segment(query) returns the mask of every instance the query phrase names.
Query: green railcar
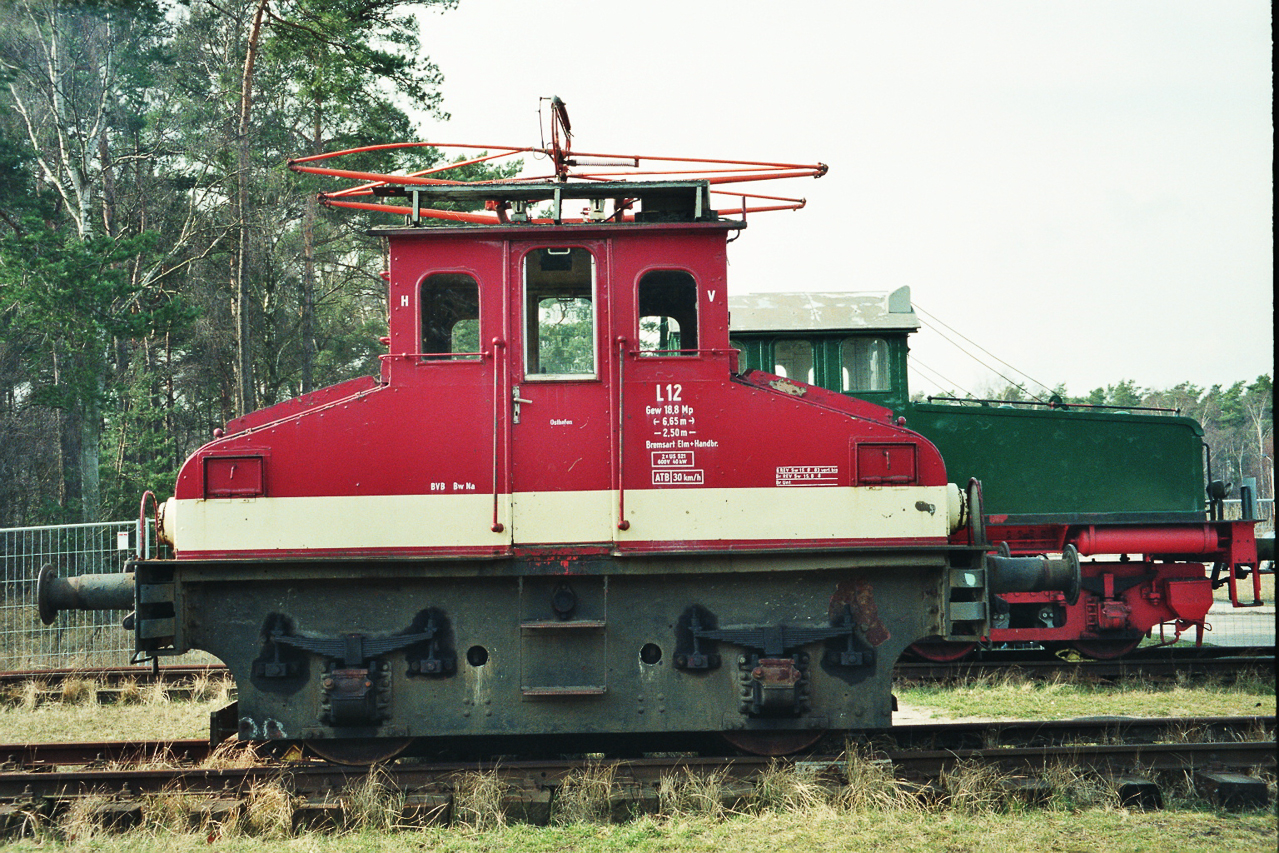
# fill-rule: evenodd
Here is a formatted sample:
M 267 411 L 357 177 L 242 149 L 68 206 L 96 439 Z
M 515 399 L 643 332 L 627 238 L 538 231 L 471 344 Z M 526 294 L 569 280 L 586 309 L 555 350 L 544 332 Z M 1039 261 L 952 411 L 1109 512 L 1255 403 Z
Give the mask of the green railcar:
M 908 380 L 908 338 L 921 325 L 911 305 L 909 287 L 888 293 L 780 293 L 739 295 L 730 299 L 732 345 L 741 351 L 741 369 L 759 369 L 884 405 L 939 448 L 952 481 L 981 480 L 986 514 L 993 522 L 1011 524 L 1097 524 L 1202 521 L 1205 517 L 1203 430 L 1195 420 L 1170 414 L 1061 405 L 1056 397 L 1046 405 L 952 400 L 911 401 Z

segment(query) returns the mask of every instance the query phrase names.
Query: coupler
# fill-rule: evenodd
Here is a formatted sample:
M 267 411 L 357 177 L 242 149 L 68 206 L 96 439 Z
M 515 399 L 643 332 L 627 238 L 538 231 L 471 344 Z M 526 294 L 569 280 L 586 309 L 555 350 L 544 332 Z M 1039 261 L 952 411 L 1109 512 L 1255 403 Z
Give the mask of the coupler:
M 995 593 L 1059 591 L 1064 594 L 1067 604 L 1073 606 L 1078 600 L 1081 588 L 1081 570 L 1078 552 L 1073 545 L 1066 545 L 1059 560 L 1041 556 L 1016 558 L 1009 556 L 1007 546 L 1003 544 L 998 555 L 987 555 L 991 578 L 991 591 Z
M 39 616 L 44 625 L 51 625 L 62 610 L 130 610 L 134 609 L 135 577 L 132 572 L 82 575 L 68 578 L 59 577 L 51 564 L 45 564 L 38 573 L 37 594 Z

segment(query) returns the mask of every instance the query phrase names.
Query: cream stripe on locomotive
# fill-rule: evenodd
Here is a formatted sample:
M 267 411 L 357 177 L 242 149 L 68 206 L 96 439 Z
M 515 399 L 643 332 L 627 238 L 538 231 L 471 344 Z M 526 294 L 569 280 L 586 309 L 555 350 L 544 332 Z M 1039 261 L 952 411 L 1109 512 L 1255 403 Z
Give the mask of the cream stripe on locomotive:
M 329 550 L 490 549 L 512 542 L 519 544 L 670 541 L 735 542 L 791 540 L 944 538 L 958 525 L 958 490 L 953 486 L 860 488 L 631 490 L 624 493 L 627 531 L 617 530 L 619 494 L 611 491 L 529 492 L 500 497 L 499 514 L 504 530 L 492 532 L 493 499 L 491 494 L 270 498 L 167 501 L 163 527 L 182 553 L 207 553 Z

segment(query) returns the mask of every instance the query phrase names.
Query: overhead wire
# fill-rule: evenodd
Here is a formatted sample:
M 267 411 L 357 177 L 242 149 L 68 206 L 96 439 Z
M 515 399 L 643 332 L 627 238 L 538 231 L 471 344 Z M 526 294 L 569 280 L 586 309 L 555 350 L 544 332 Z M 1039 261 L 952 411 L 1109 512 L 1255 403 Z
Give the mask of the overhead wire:
M 961 391 L 971 397 L 975 396 L 969 391 L 934 369 L 923 363 L 917 358 L 911 358 L 908 363 L 908 367 L 913 370 L 924 379 L 938 385 L 939 389 L 947 387 Z M 923 370 L 928 371 L 932 376 L 924 375 Z
M 943 339 L 1014 387 L 1038 402 L 1044 402 L 1040 396 L 1029 391 L 1023 384 L 1016 381 L 974 355 L 937 328 L 934 323 L 945 328 L 961 338 L 1010 370 L 1021 375 L 1052 394 L 1052 388 L 1032 377 L 998 357 L 922 308 L 916 303 L 912 306 L 916 312 L 931 319 L 933 323 L 923 322 Z

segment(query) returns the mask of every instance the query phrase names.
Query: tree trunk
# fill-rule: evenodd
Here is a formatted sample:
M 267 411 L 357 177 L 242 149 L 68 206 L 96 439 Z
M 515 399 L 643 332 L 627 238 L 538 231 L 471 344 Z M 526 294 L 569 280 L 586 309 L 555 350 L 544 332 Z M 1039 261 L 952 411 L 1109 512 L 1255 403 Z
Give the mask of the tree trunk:
M 236 210 L 238 241 L 234 274 L 234 298 L 233 307 L 236 318 L 237 365 L 235 414 L 240 417 L 255 406 L 251 351 L 251 335 L 248 286 L 250 237 L 248 218 L 248 186 L 251 157 L 249 138 L 253 76 L 263 19 L 268 0 L 258 0 L 247 44 L 242 81 L 238 135 Z

